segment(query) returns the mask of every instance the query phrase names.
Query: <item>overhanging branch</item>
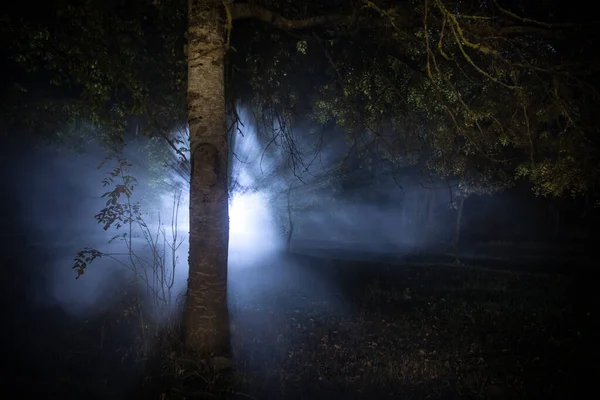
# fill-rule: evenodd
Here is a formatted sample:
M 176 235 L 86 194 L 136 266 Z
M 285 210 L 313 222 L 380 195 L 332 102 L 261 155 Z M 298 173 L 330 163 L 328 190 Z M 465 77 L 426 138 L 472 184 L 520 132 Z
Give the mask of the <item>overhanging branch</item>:
M 536 35 L 542 37 L 554 38 L 562 36 L 562 32 L 554 29 L 541 27 L 522 26 L 516 25 L 512 25 L 510 26 L 505 26 L 499 29 L 499 33 L 503 35 L 509 36 L 528 35 Z
M 354 21 L 354 15 L 336 15 L 338 14 L 311 17 L 298 20 L 292 20 L 284 17 L 265 8 L 253 4 L 241 3 L 235 3 L 228 6 L 230 11 L 232 20 L 253 19 L 259 20 L 270 24 L 282 30 L 298 30 L 305 29 L 317 26 L 332 25 L 337 25 L 346 23 L 350 23 Z

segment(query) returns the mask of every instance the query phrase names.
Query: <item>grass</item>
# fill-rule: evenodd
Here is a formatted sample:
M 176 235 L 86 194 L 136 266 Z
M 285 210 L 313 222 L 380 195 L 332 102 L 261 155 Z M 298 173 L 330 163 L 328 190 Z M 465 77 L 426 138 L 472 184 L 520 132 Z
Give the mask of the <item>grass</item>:
M 591 302 L 582 298 L 578 280 L 569 276 L 532 274 L 440 265 L 391 265 L 328 261 L 297 257 L 293 260 L 301 269 L 280 265 L 259 273 L 278 277 L 277 284 L 257 284 L 253 290 L 260 294 L 234 299 L 232 339 L 234 366 L 228 373 L 216 373 L 207 365 L 185 356 L 173 343 L 159 347 L 159 360 L 148 374 L 144 399 L 242 398 L 266 399 L 373 398 L 474 398 L 505 399 L 570 398 L 582 384 L 582 370 L 590 355 L 594 307 Z M 240 281 L 247 281 L 256 269 L 241 273 Z M 303 275 L 308 270 L 311 279 Z

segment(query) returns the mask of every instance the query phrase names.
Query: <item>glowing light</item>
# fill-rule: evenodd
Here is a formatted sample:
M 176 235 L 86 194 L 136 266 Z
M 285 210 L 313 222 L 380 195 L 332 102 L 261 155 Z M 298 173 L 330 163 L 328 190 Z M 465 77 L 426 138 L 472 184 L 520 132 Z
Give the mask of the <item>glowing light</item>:
M 229 208 L 230 222 L 230 236 L 241 236 L 246 237 L 254 235 L 259 226 L 261 218 L 265 211 L 260 196 L 257 194 L 252 194 L 250 195 L 234 195 Z
M 273 223 L 268 204 L 263 195 L 259 193 L 251 194 L 234 194 L 229 206 L 230 227 L 229 242 L 229 256 L 230 264 L 239 267 L 247 267 L 256 260 L 274 249 L 277 245 L 277 237 L 273 228 Z

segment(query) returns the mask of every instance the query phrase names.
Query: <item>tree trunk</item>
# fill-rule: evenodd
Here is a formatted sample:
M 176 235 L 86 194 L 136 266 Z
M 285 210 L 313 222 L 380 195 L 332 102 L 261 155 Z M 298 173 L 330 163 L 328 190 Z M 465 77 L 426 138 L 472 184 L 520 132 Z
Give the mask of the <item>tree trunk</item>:
M 455 263 L 460 264 L 460 236 L 461 232 L 462 218 L 464 203 L 467 197 L 468 196 L 463 196 L 460 200 L 456 224 L 455 244 L 454 248 L 455 254 Z
M 291 188 L 289 188 L 287 192 L 287 208 L 288 220 L 289 228 L 286 240 L 286 250 L 289 254 L 291 251 L 291 242 L 294 228 L 291 207 L 290 198 L 291 192 Z
M 426 243 L 431 246 L 435 240 L 435 229 L 436 231 L 435 222 L 435 191 L 436 190 L 432 189 L 427 191 L 427 204 L 426 239 Z
M 228 211 L 228 150 L 224 88 L 224 26 L 221 14 L 222 0 L 190 0 L 188 6 L 188 120 L 190 132 L 191 165 L 190 198 L 190 238 L 188 287 L 182 322 L 184 343 L 191 349 L 206 356 L 228 356 L 230 347 L 229 336 L 229 319 L 227 307 L 227 267 L 229 226 Z

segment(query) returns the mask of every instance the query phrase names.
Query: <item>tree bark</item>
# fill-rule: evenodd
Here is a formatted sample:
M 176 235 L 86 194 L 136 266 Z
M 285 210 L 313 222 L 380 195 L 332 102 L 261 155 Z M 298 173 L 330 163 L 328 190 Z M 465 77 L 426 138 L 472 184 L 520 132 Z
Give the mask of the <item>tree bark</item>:
M 228 209 L 228 150 L 224 87 L 224 59 L 225 51 L 224 34 L 225 26 L 220 14 L 222 5 L 221 0 L 190 0 L 188 6 L 188 120 L 190 132 L 191 166 L 190 195 L 190 238 L 188 287 L 182 322 L 184 343 L 192 350 L 208 356 L 228 356 L 230 347 L 229 336 L 229 317 L 227 307 L 227 267 L 229 226 Z

